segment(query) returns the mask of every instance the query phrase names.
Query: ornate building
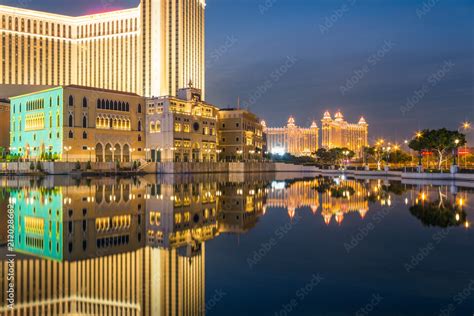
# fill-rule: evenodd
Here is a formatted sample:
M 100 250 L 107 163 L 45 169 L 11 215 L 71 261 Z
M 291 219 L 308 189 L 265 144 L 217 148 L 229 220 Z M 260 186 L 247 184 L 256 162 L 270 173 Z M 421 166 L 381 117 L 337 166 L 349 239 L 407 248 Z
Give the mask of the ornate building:
M 146 140 L 147 146 L 150 150 L 149 160 L 161 162 L 215 162 L 217 159 L 217 130 L 218 108 L 201 100 L 201 90 L 191 87 L 179 90 L 177 97 L 163 97 L 147 99 L 146 131 Z
M 78 85 L 136 93 L 142 96 L 176 95 L 178 89 L 184 87 L 191 79 L 203 92 L 205 88 L 205 0 L 142 0 L 139 6 L 135 8 L 97 14 L 74 17 L 0 5 L 0 85 L 39 86 Z M 103 6 L 107 5 L 108 1 L 102 1 Z
M 278 128 L 274 128 L 266 127 L 266 124 L 263 120 L 262 124 L 264 128 L 264 133 L 266 134 L 267 150 L 269 153 L 280 154 L 288 153 L 297 156 L 309 156 L 318 150 L 318 144 L 319 140 L 318 136 L 319 130 L 316 122 L 312 122 L 310 128 L 302 128 L 297 126 L 293 117 L 290 117 L 286 127 Z
M 109 162 L 117 161 L 126 162 L 145 157 L 145 143 L 143 127 L 145 120 L 144 99 L 136 94 L 75 86 L 64 86 L 11 98 L 10 112 L 11 116 L 10 129 L 10 141 L 12 148 L 12 153 L 17 154 L 24 158 L 34 159 L 44 157 L 50 154 L 61 160 Z
M 348 123 L 348 122 L 344 120 L 343 114 L 339 111 L 335 114 L 335 118 L 333 119 L 328 111 L 326 111 L 322 120 L 322 147 L 327 149 L 336 148 L 347 148 L 355 152 L 357 156 L 361 157 L 363 147 L 368 146 L 368 125 L 362 116 L 357 124 Z

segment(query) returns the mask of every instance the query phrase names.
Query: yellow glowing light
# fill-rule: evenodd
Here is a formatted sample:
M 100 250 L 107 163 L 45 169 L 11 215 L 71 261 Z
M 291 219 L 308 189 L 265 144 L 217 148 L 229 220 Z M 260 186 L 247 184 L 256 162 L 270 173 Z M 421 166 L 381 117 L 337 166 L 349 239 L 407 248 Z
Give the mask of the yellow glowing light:
M 460 216 L 458 212 L 455 216 L 457 222 L 458 221 L 460 220 Z
M 417 131 L 416 133 L 416 137 L 419 138 L 423 136 L 423 133 L 421 131 Z
M 460 198 L 459 201 L 459 206 L 463 207 L 462 206 L 464 205 L 464 201 L 463 198 Z
M 470 224 L 467 220 L 465 223 L 465 228 L 469 228 L 470 226 Z

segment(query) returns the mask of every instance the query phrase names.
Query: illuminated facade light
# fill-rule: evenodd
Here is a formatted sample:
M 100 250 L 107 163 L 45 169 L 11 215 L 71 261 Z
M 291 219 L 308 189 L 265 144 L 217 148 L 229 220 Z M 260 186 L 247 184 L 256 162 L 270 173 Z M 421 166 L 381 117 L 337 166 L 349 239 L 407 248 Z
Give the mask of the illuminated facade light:
M 310 156 L 318 150 L 318 144 L 319 140 L 318 136 L 319 130 L 316 122 L 313 122 L 310 128 L 303 128 L 296 126 L 294 117 L 290 117 L 286 127 L 276 128 L 271 128 L 264 126 L 264 132 L 266 136 L 267 144 L 267 149 L 270 153 L 275 154 L 283 155 L 286 153 L 296 156 Z
M 338 111 L 333 120 L 329 112 L 325 112 L 322 121 L 322 147 L 327 149 L 336 148 L 347 148 L 355 152 L 357 156 L 361 157 L 363 148 L 368 146 L 368 125 L 365 119 L 362 116 L 357 124 L 349 123 L 345 121 L 342 112 Z
M 184 1 L 174 0 L 142 0 L 139 6 L 135 8 L 97 14 L 74 17 L 0 5 L 0 36 L 3 40 L 0 58 L 0 84 L 23 85 L 39 85 L 54 86 L 71 84 L 136 93 L 143 96 L 176 95 L 177 90 L 192 80 L 199 89 L 205 90 L 205 0 Z

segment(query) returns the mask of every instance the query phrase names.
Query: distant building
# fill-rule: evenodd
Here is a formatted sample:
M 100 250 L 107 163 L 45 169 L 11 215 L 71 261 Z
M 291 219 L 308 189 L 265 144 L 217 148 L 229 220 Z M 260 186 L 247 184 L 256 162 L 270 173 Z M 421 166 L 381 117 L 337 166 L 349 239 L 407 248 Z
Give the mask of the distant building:
M 110 162 L 117 161 L 126 162 L 145 157 L 145 143 L 143 127 L 145 119 L 144 99 L 137 94 L 76 86 L 61 86 L 47 90 L 11 98 L 11 107 L 10 140 L 13 153 L 17 153 L 26 159 L 36 159 L 49 154 L 57 156 L 60 160 Z
M 263 128 L 258 117 L 247 110 L 241 109 L 223 109 L 219 111 L 218 140 L 221 160 L 229 161 L 238 160 L 248 161 L 249 160 L 262 160 L 264 143 L 263 134 Z
M 362 116 L 357 124 L 349 123 L 344 120 L 343 114 L 339 111 L 335 114 L 335 118 L 333 119 L 328 111 L 326 111 L 322 120 L 322 147 L 327 149 L 336 148 L 347 148 L 355 152 L 357 156 L 361 156 L 363 147 L 368 146 L 368 124 Z
M 297 126 L 293 117 L 289 117 L 287 127 L 275 128 L 266 127 L 266 122 L 261 123 L 264 125 L 264 133 L 266 134 L 267 144 L 267 151 L 274 154 L 281 154 L 288 153 L 295 156 L 309 156 L 318 150 L 319 137 L 318 136 L 319 130 L 316 122 L 312 122 L 310 128 L 302 128 Z
M 147 105 L 146 128 L 146 139 L 147 147 L 150 151 L 147 159 L 158 162 L 190 162 L 217 161 L 217 130 L 218 108 L 201 100 L 201 90 L 193 88 L 191 83 L 189 88 L 179 89 L 177 98 L 169 96 L 147 99 Z
M 9 135 L 10 131 L 10 102 L 7 100 L 0 99 L 0 147 L 6 148 L 7 150 L 10 145 L 10 139 Z

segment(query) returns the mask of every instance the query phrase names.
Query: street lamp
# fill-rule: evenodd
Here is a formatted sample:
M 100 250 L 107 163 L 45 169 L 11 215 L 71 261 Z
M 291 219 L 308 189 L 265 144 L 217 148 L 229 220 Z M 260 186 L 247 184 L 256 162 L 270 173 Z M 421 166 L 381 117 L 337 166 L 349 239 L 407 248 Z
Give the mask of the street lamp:
M 135 148 L 130 148 L 130 158 L 131 166 L 131 170 L 133 170 L 133 152 L 137 151 L 136 150 Z
M 453 166 L 456 166 L 457 164 L 457 160 L 459 160 L 458 157 L 458 148 L 460 141 L 459 139 L 455 139 L 454 144 L 455 142 L 455 148 L 453 150 Z
M 69 153 L 68 155 L 69 151 L 73 148 L 70 146 L 65 146 L 64 149 L 66 153 L 66 162 L 68 162 L 68 157 Z
M 461 131 L 459 130 L 462 129 L 466 135 L 470 130 L 471 128 L 471 123 L 467 121 L 465 121 L 464 123 L 463 121 L 461 128 L 457 131 Z M 464 154 L 465 160 L 464 158 L 465 164 L 465 168 L 467 168 L 467 152 L 468 154 L 467 147 L 467 142 L 466 140 L 464 147 Z
M 237 150 L 237 153 L 240 157 L 241 155 L 241 160 L 243 160 L 242 154 L 243 156 L 243 150 Z
M 87 147 L 87 149 L 89 152 L 89 161 L 91 161 L 92 151 L 96 150 L 95 149 L 94 147 Z

